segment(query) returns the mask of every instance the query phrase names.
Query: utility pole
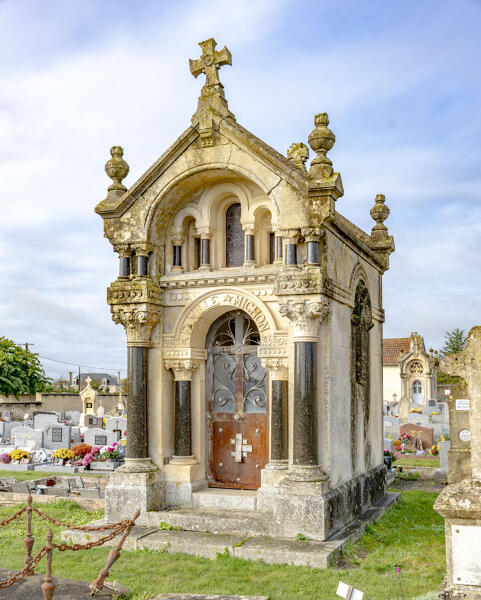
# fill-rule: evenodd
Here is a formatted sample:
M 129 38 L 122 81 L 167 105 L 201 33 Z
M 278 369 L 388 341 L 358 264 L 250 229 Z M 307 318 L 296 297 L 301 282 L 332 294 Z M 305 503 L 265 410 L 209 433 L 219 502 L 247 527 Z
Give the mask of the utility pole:
M 80 365 L 78 368 L 78 390 L 80 393 L 81 387 L 81 378 Z
M 29 346 L 35 345 L 36 344 L 29 342 L 25 342 L 27 343 L 20 344 L 25 346 L 25 350 L 28 351 L 29 351 Z

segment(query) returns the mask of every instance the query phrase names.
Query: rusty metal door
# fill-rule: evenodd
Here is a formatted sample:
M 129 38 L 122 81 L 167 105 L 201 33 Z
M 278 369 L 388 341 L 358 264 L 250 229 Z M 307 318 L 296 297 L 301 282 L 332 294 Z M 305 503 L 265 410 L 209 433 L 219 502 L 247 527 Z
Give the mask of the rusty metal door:
M 259 344 L 259 332 L 253 320 L 243 311 L 233 311 L 222 316 L 212 325 L 207 336 L 207 349 L 208 353 L 206 377 L 209 485 L 213 487 L 256 489 L 261 485 L 261 471 L 268 460 L 267 433 L 268 423 L 266 373 L 257 354 L 257 348 Z

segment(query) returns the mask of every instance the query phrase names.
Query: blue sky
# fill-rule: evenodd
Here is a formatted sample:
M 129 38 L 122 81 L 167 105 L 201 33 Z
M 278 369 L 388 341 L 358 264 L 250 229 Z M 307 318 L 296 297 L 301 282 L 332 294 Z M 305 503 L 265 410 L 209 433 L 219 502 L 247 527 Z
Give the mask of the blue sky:
M 369 214 L 376 193 L 384 193 L 392 213 L 387 223 L 397 246 L 384 280 L 385 337 L 401 337 L 415 329 L 424 335 L 428 346 L 440 347 L 444 331 L 480 323 L 481 192 L 481 41 L 481 2 L 468 0 L 399 2 L 298 0 L 172 2 L 152 1 L 97 1 L 5 0 L 0 3 L 0 137 L 0 180 L 2 184 L 0 230 L 0 258 L 3 276 L 0 288 L 0 333 L 20 342 L 32 342 L 39 355 L 106 370 L 125 369 L 125 341 L 123 329 L 113 324 L 105 300 L 107 284 L 116 277 L 117 259 L 102 232 L 102 222 L 92 209 L 105 195 L 109 181 L 103 170 L 110 146 L 121 144 L 131 168 L 126 184 L 132 184 L 189 124 L 202 83 L 190 75 L 187 59 L 199 56 L 198 42 L 212 36 L 233 53 L 233 66 L 223 68 L 221 74 L 230 108 L 242 125 L 283 153 L 293 141 L 306 141 L 316 113 L 327 111 L 337 140 L 330 155 L 343 180 L 346 195 L 337 202 L 337 210 L 368 232 L 373 224 Z M 67 373 L 69 366 L 43 362 L 52 376 Z

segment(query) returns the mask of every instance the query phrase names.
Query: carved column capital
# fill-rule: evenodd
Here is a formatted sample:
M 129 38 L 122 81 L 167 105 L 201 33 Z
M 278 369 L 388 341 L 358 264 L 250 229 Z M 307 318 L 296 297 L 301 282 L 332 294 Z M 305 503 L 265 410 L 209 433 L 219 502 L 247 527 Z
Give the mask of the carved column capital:
M 133 251 L 135 251 L 135 254 L 138 255 L 148 256 L 153 250 L 152 244 L 148 242 L 135 242 L 130 245 L 130 246 Z
M 184 242 L 184 234 L 181 232 L 174 232 L 171 237 L 172 239 L 172 244 L 177 246 L 181 246 Z
M 291 300 L 283 304 L 279 304 L 279 312 L 290 320 L 293 332 L 294 341 L 317 341 L 317 334 L 320 323 L 329 315 L 330 305 L 328 299 L 317 302 L 309 302 L 302 300 Z
M 210 240 L 213 234 L 212 233 L 211 229 L 208 227 L 200 227 L 202 228 L 197 228 L 197 231 L 201 238 L 201 239 L 205 239 Z
M 324 234 L 324 232 L 319 228 L 304 228 L 306 229 L 301 229 L 301 234 L 304 238 L 307 243 L 310 242 L 319 242 L 322 238 Z
M 263 367 L 269 371 L 271 381 L 276 380 L 280 380 L 284 381 L 288 380 L 288 369 L 287 358 L 261 358 L 261 362 Z
M 151 335 L 153 327 L 160 321 L 160 313 L 159 309 L 153 309 L 152 307 L 139 305 L 111 305 L 112 318 L 115 324 L 121 323 L 124 327 L 127 335 L 127 346 L 144 347 L 151 347 Z
M 129 257 L 133 256 L 132 255 L 132 249 L 129 244 L 121 244 L 117 245 L 114 245 L 114 251 L 117 252 L 120 258 Z
M 173 370 L 175 381 L 192 381 L 193 372 L 199 367 L 199 361 L 189 359 L 185 360 L 179 359 L 168 359 L 164 361 L 164 365 L 167 370 Z
M 297 244 L 300 233 L 299 229 L 283 229 L 278 232 L 285 240 L 287 244 Z

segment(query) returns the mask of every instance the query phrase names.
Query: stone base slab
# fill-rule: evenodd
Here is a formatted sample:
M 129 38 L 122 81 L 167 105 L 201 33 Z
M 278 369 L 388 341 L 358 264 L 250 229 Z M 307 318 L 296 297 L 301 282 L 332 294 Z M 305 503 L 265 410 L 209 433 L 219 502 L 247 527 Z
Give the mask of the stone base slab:
M 389 493 L 379 505 L 370 509 L 357 520 L 328 540 L 323 542 L 313 540 L 299 541 L 289 538 L 265 535 L 269 522 L 267 515 L 258 515 L 257 530 L 252 536 L 238 532 L 216 531 L 214 520 L 209 524 L 204 521 L 204 526 L 210 527 L 206 531 L 194 530 L 184 531 L 174 530 L 158 530 L 160 521 L 169 523 L 174 526 L 179 526 L 163 512 L 150 514 L 153 527 L 134 527 L 123 546 L 127 549 L 146 549 L 170 552 L 181 552 L 210 559 L 216 558 L 218 554 L 227 553 L 231 556 L 248 560 L 263 561 L 269 564 L 289 564 L 319 568 L 326 568 L 335 562 L 339 555 L 343 546 L 349 541 L 356 541 L 363 533 L 367 525 L 380 518 L 389 507 L 399 499 L 400 494 Z M 62 540 L 85 544 L 87 534 L 91 541 L 102 536 L 101 532 L 83 532 L 76 529 L 62 532 Z M 237 519 L 238 528 L 242 511 L 231 511 L 233 519 Z M 202 518 L 191 522 L 191 527 L 199 527 L 202 523 Z M 207 513 L 213 519 L 219 511 L 212 509 Z M 235 521 L 227 522 L 225 515 L 223 526 L 235 525 Z M 112 546 L 117 543 L 117 537 L 105 544 Z M 177 514 L 186 515 L 187 508 Z M 96 526 L 106 521 L 95 521 Z
M 264 596 L 261 597 L 257 596 L 236 596 L 214 595 L 190 594 L 181 594 L 176 593 L 172 594 L 163 594 L 152 599 L 154 600 L 269 600 L 269 598 Z
M 202 478 L 202 480 L 192 482 L 164 481 L 165 489 L 164 501 L 166 505 L 187 506 L 192 506 L 193 502 L 193 495 L 200 490 L 206 489 L 208 484 L 206 480 Z

